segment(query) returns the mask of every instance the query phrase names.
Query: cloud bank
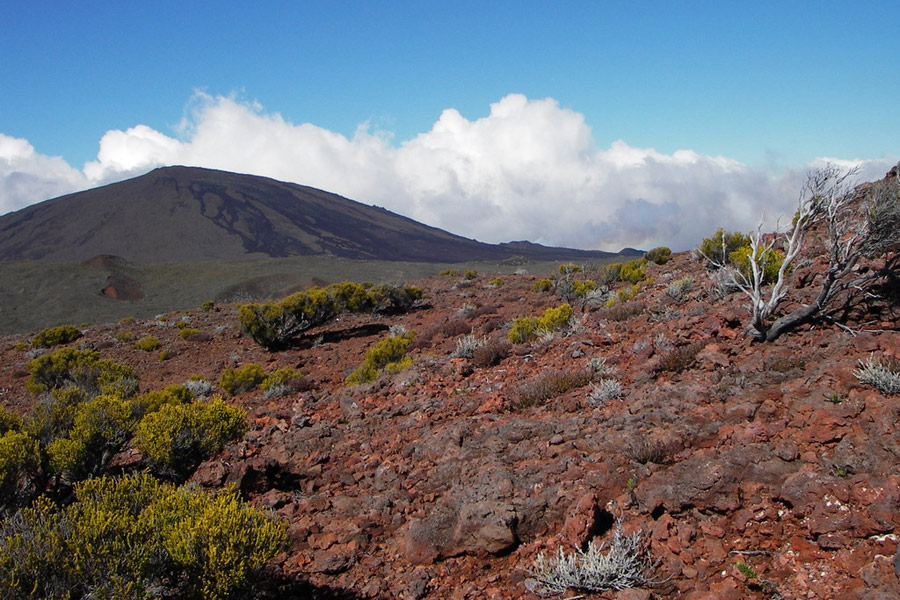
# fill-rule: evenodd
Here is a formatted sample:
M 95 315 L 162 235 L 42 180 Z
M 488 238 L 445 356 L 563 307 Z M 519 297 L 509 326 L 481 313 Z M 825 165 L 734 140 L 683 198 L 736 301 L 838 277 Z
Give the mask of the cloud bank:
M 599 150 L 582 114 L 562 107 L 553 99 L 532 100 L 514 93 L 491 105 L 487 117 L 469 121 L 454 109 L 445 109 L 429 131 L 394 146 L 389 132 L 375 131 L 363 123 L 350 138 L 309 123 L 294 124 L 254 103 L 196 93 L 174 138 L 144 125 L 107 132 L 100 141 L 98 156 L 79 171 L 60 158 L 38 154 L 26 140 L 0 135 L 0 215 L 50 197 L 123 179 L 166 165 L 189 165 L 262 175 L 328 190 L 364 203 L 374 204 L 448 231 L 490 243 L 525 239 L 550 245 L 612 250 L 627 246 L 647 248 L 663 244 L 677 250 L 690 248 L 715 229 L 750 230 L 764 217 L 768 227 L 793 212 L 798 190 L 811 164 L 775 174 L 751 168 L 726 157 L 702 155 L 688 149 L 667 154 L 617 141 Z M 828 162 L 861 166 L 860 181 L 879 179 L 898 160 L 895 156 L 869 160 L 817 159 L 816 164 Z

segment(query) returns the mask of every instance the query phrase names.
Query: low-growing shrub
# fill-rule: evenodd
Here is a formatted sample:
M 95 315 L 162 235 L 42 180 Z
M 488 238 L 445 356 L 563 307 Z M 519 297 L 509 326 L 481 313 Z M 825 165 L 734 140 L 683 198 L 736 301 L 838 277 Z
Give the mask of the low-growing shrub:
M 228 404 L 220 397 L 215 397 L 209 401 L 184 404 L 165 404 L 160 409 L 145 416 L 136 428 L 135 445 L 142 453 L 148 464 L 157 472 L 164 475 L 179 478 L 189 475 L 197 465 L 219 451 L 226 443 L 241 438 L 247 430 L 246 413 L 243 409 Z
M 690 276 L 686 276 L 672 281 L 666 286 L 666 295 L 676 301 L 680 301 L 684 300 L 686 294 L 692 290 L 694 285 L 694 279 Z
M 550 279 L 543 278 L 545 279 L 540 279 L 534 282 L 532 289 L 537 292 L 547 292 L 553 288 L 553 281 Z
M 487 340 L 486 336 L 481 338 L 474 335 L 464 335 L 457 339 L 454 356 L 458 358 L 472 358 L 474 352 L 480 347 L 486 344 Z
M 345 380 L 348 385 L 356 385 L 373 381 L 383 374 L 398 372 L 412 364 L 412 359 L 406 355 L 414 336 L 413 331 L 402 335 L 392 335 L 380 341 L 366 353 L 364 363 L 350 374 Z
M 573 553 L 568 554 L 560 547 L 555 558 L 548 561 L 542 552 L 537 556 L 532 573 L 541 588 L 535 591 L 551 594 L 563 594 L 570 590 L 582 592 L 597 592 L 646 586 L 652 583 L 652 575 L 657 565 L 651 558 L 640 531 L 626 536 L 622 531 L 621 522 L 617 522 L 612 539 L 604 555 L 605 545 L 596 546 L 592 540 L 585 551 L 575 548 Z
M 284 367 L 266 375 L 265 379 L 260 386 L 264 392 L 263 398 L 267 400 L 276 397 L 288 395 L 300 391 L 308 386 L 304 377 L 303 373 L 289 367 Z
M 730 255 L 740 248 L 745 247 L 749 248 L 751 243 L 750 236 L 739 232 L 726 233 L 721 227 L 711 236 L 703 239 L 698 249 L 699 253 L 714 263 L 725 264 L 728 260 Z
M 133 599 L 154 597 L 223 599 L 248 597 L 266 562 L 286 544 L 285 524 L 241 501 L 236 491 L 229 490 L 212 495 L 194 487 L 176 488 L 144 474 L 115 478 L 95 478 L 76 485 L 76 501 L 60 509 L 44 498 L 0 523 L 0 586 L 9 600 L 32 598 L 102 598 Z
M 77 387 L 90 396 L 98 395 L 102 393 L 129 397 L 137 391 L 138 379 L 134 370 L 130 367 L 116 363 L 107 359 L 101 359 L 98 352 L 90 350 L 77 351 L 70 348 L 64 348 L 55 352 L 44 355 L 29 362 L 27 366 L 30 376 L 26 386 L 29 391 L 37 394 L 65 387 Z
M 626 303 L 617 303 L 604 309 L 599 313 L 602 318 L 612 321 L 625 321 L 644 312 L 644 305 L 640 302 L 628 302 Z
M 670 248 L 666 247 L 656 247 L 645 253 L 643 257 L 644 260 L 660 265 L 667 263 L 671 259 L 672 253 Z
M 621 385 L 617 380 L 609 378 L 602 378 L 596 383 L 591 383 L 591 390 L 589 394 L 589 399 L 591 406 L 601 406 L 611 399 L 621 398 L 625 393 Z
M 446 269 L 440 272 L 441 277 L 442 276 L 458 276 L 462 273 L 457 269 Z
M 784 255 L 781 251 L 774 249 L 765 249 L 761 247 L 757 249 L 756 260 L 757 265 L 761 268 L 762 273 L 761 284 L 774 283 L 777 279 L 779 270 L 784 260 Z M 751 250 L 749 246 L 744 246 L 729 254 L 729 263 L 733 265 L 746 281 L 752 281 L 753 277 L 750 257 L 751 255 Z
M 473 367 L 480 368 L 486 368 L 495 365 L 508 356 L 510 348 L 509 342 L 502 338 L 493 338 L 472 351 L 471 363 Z
M 81 331 L 70 325 L 64 325 L 62 326 L 45 329 L 36 334 L 32 342 L 33 347 L 43 347 L 47 348 L 62 344 L 67 344 L 83 336 Z
M 215 306 L 215 305 L 214 301 L 209 300 L 202 303 L 200 308 L 204 311 L 208 311 L 212 310 Z
M 155 350 L 160 347 L 160 342 L 155 336 L 151 335 L 147 335 L 140 339 L 135 342 L 135 348 L 147 352 Z
M 37 470 L 41 463 L 38 442 L 26 432 L 9 429 L 0 433 L 0 515 L 6 506 L 17 504 L 19 500 L 18 493 L 23 477 Z
M 499 287 L 503 285 L 503 281 L 500 277 L 496 277 L 489 282 L 488 286 L 491 287 Z
M 545 373 L 519 386 L 511 399 L 513 408 L 524 408 L 542 405 L 547 401 L 574 389 L 586 386 L 591 381 L 592 373 L 583 369 L 564 370 L 546 372 Z
M 202 333 L 197 329 L 188 327 L 184 327 L 179 332 L 179 336 L 184 340 L 197 339 Z
M 900 361 L 871 357 L 865 362 L 859 360 L 859 368 L 854 371 L 854 376 L 861 382 L 868 385 L 871 385 L 886 395 L 893 395 L 900 394 Z
M 539 317 L 522 317 L 515 319 L 508 335 L 508 339 L 514 343 L 524 343 L 536 337 L 542 333 L 560 330 L 568 326 L 573 316 L 573 310 L 569 304 L 565 303 L 555 307 L 546 309 Z
M 646 274 L 645 263 L 647 262 L 642 259 L 639 259 L 628 262 L 622 266 L 619 272 L 619 279 L 625 282 L 629 282 L 633 284 L 637 284 L 645 278 Z
M 132 332 L 128 331 L 120 331 L 115 334 L 115 339 L 120 342 L 128 342 L 132 340 L 133 336 Z
M 464 274 L 464 278 L 467 280 L 472 280 L 476 278 L 478 274 L 477 270 L 466 270 Z
M 630 460 L 643 464 L 653 463 L 656 464 L 664 464 L 669 461 L 670 450 L 668 445 L 658 439 L 654 439 L 646 435 L 642 434 L 630 438 L 623 448 L 623 454 Z
M 697 354 L 704 348 L 705 344 L 702 342 L 696 342 L 685 345 L 676 347 L 663 355 L 655 368 L 657 372 L 669 372 L 680 373 L 692 367 L 695 363 Z
M 399 287 L 343 282 L 325 288 L 315 287 L 289 296 L 278 302 L 262 304 L 245 304 L 238 309 L 242 330 L 266 349 L 277 350 L 288 346 L 292 338 L 309 328 L 325 323 L 344 311 L 392 314 L 407 311 L 424 296 L 420 288 L 409 286 Z
M 253 363 L 249 363 L 237 368 L 231 367 L 226 368 L 222 373 L 220 377 L 219 384 L 224 391 L 233 396 L 253 390 L 265 381 L 266 375 L 262 367 L 258 364 Z

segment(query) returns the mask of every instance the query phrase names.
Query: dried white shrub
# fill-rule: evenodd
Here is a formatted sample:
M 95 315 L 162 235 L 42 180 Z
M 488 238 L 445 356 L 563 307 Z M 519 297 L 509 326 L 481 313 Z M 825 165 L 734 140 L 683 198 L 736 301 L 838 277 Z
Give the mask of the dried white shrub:
M 617 522 L 608 550 L 604 553 L 605 543 L 598 546 L 590 542 L 586 551 L 577 550 L 568 554 L 560 547 L 554 559 L 547 559 L 542 552 L 537 556 L 531 573 L 537 581 L 545 594 L 562 594 L 569 590 L 592 592 L 623 589 L 656 584 L 650 578 L 657 565 L 651 558 L 642 538 L 642 532 L 638 531 L 630 535 L 623 534 L 621 522 Z
M 900 394 L 900 365 L 895 361 L 886 362 L 879 358 L 874 358 L 870 357 L 866 362 L 860 361 L 860 368 L 854 371 L 854 375 L 860 382 L 873 386 L 886 395 Z
M 589 395 L 589 399 L 592 406 L 601 406 L 609 400 L 624 396 L 624 391 L 620 383 L 613 379 L 605 378 L 596 383 L 592 383 Z

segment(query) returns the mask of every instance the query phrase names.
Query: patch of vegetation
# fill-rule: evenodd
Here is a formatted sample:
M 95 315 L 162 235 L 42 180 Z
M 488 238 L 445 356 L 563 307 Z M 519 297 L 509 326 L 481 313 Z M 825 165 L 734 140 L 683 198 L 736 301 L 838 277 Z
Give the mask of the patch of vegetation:
M 859 361 L 859 368 L 854 371 L 854 375 L 860 382 L 874 387 L 886 395 L 893 395 L 900 394 L 900 361 L 886 359 L 874 357 L 870 357 L 866 362 Z
M 508 339 L 513 343 L 524 343 L 533 339 L 543 333 L 557 331 L 568 326 L 573 316 L 573 310 L 567 302 L 556 307 L 546 309 L 539 317 L 522 317 L 515 319 L 508 335 Z
M 215 306 L 215 302 L 211 301 L 212 300 L 207 300 L 201 304 L 201 310 L 206 311 L 211 311 Z
M 672 281 L 666 286 L 666 295 L 677 302 L 683 301 L 688 293 L 694 288 L 694 279 L 690 276 L 686 276 Z
M 440 272 L 440 276 L 445 276 L 449 277 L 460 276 L 461 272 L 457 269 L 452 268 L 450 269 L 446 269 Z
M 242 408 L 229 405 L 220 397 L 215 397 L 207 402 L 194 402 L 187 404 L 164 404 L 160 409 L 145 416 L 136 428 L 134 445 L 141 451 L 149 465 L 158 473 L 179 478 L 186 477 L 201 462 L 219 451 L 226 443 L 241 438 L 247 430 L 246 413 Z
M 611 399 L 621 398 L 624 393 L 621 383 L 614 379 L 608 378 L 602 378 L 596 383 L 591 383 L 591 390 L 589 394 L 589 399 L 591 406 L 601 406 Z
M 471 363 L 474 368 L 486 368 L 495 365 L 508 356 L 510 345 L 508 341 L 502 338 L 494 338 L 487 341 L 483 344 L 475 348 L 472 352 Z
M 652 262 L 659 265 L 664 265 L 671 259 L 672 255 L 671 249 L 667 247 L 656 247 L 645 253 L 643 257 L 644 261 Z
M 194 598 L 247 598 L 266 562 L 282 549 L 286 541 L 285 524 L 243 502 L 234 489 L 211 495 L 195 488 L 176 488 L 144 474 L 115 479 L 103 477 L 84 481 L 76 486 L 76 502 L 61 508 L 44 499 L 0 523 L 0 583 L 6 597 L 14 600 L 30 598 L 138 598 L 159 597 Z
M 278 350 L 288 346 L 292 338 L 309 328 L 325 323 L 342 312 L 368 312 L 384 314 L 393 314 L 408 311 L 424 294 L 420 288 L 410 286 L 398 287 L 344 282 L 323 288 L 317 287 L 291 295 L 278 302 L 263 304 L 245 304 L 239 308 L 239 315 L 243 331 L 268 350 Z
M 705 346 L 705 342 L 695 342 L 685 345 L 676 347 L 663 355 L 656 367 L 657 372 L 667 372 L 680 373 L 690 368 L 695 364 L 697 355 Z
M 545 292 L 550 291 L 553 287 L 553 280 L 545 278 L 544 279 L 540 279 L 534 282 L 532 289 L 537 292 Z
M 549 400 L 559 396 L 573 389 L 584 387 L 592 380 L 592 373 L 583 369 L 565 369 L 556 371 L 551 371 L 543 374 L 534 379 L 519 386 L 512 399 L 513 408 L 524 408 L 543 405 Z
M 573 553 L 567 553 L 560 547 L 554 559 L 546 559 L 543 553 L 538 554 L 531 573 L 542 589 L 536 590 L 547 594 L 563 594 L 571 590 L 582 592 L 597 592 L 646 586 L 652 584 L 652 574 L 657 565 L 651 558 L 640 531 L 627 535 L 623 534 L 621 522 L 617 522 L 610 542 L 604 555 L 605 545 L 597 546 L 592 540 L 585 551 L 575 548 Z
M 735 252 L 741 248 L 749 248 L 751 243 L 751 239 L 749 235 L 738 232 L 726 233 L 721 227 L 711 236 L 703 239 L 698 249 L 699 253 L 711 261 L 723 264 L 729 261 L 729 257 Z
M 626 303 L 616 303 L 603 309 L 599 314 L 603 318 L 612 321 L 625 321 L 644 312 L 644 305 L 640 302 L 628 302 Z
M 155 336 L 151 335 L 147 335 L 136 341 L 134 345 L 136 349 L 148 352 L 156 350 L 160 347 L 160 341 Z
M 183 327 L 179 332 L 179 336 L 184 340 L 188 340 L 198 338 L 201 334 L 200 330 L 193 328 L 187 327 Z
M 266 375 L 262 367 L 258 364 L 253 363 L 249 363 L 237 368 L 231 367 L 226 368 L 222 373 L 220 377 L 219 384 L 222 389 L 232 396 L 250 391 L 256 388 L 266 380 Z
M 412 364 L 412 359 L 406 355 L 414 336 L 413 331 L 403 334 L 390 336 L 380 341 L 366 353 L 364 363 L 350 374 L 345 380 L 348 385 L 357 385 L 373 381 L 383 374 L 399 372 Z
M 619 279 L 624 282 L 629 282 L 635 285 L 646 278 L 646 261 L 642 259 L 639 259 L 628 262 L 622 266 L 619 272 Z
M 36 334 L 32 341 L 32 346 L 47 348 L 63 344 L 67 344 L 83 336 L 81 331 L 70 324 L 56 327 L 45 329 Z
M 135 371 L 130 367 L 116 363 L 107 359 L 101 359 L 98 352 L 91 350 L 76 351 L 70 348 L 64 348 L 34 359 L 27 366 L 30 376 L 26 386 L 29 391 L 38 394 L 66 387 L 78 388 L 88 396 L 103 394 L 119 395 L 125 397 L 133 395 L 137 390 L 138 380 Z

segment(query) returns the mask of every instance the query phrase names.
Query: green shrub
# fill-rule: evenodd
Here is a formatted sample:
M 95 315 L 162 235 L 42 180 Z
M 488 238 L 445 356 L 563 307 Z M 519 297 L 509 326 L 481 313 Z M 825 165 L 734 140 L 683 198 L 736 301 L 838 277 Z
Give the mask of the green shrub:
M 0 436 L 10 431 L 18 431 L 22 429 L 23 423 L 22 417 L 15 413 L 10 411 L 2 406 L 0 406 Z
M 298 389 L 304 378 L 303 373 L 289 367 L 284 367 L 267 374 L 261 385 L 267 396 L 280 395 L 286 394 Z
M 226 443 L 241 438 L 247 429 L 246 413 L 243 409 L 226 404 L 221 397 L 215 397 L 207 402 L 195 402 L 187 404 L 165 404 L 157 411 L 147 414 L 137 426 L 134 443 L 150 466 L 157 472 L 178 478 L 188 476 L 197 465 L 219 451 Z
M 762 279 L 761 283 L 765 284 L 775 282 L 784 260 L 784 254 L 778 250 L 774 249 L 770 249 L 766 250 L 758 246 L 756 254 L 756 263 L 760 267 L 762 274 Z M 750 246 L 743 246 L 734 251 L 729 254 L 728 260 L 740 273 L 747 281 L 753 281 L 752 269 L 750 260 L 751 252 Z
M 420 288 L 408 286 L 402 288 L 384 285 L 359 284 L 346 282 L 331 285 L 327 288 L 314 287 L 306 291 L 293 294 L 276 303 L 248 304 L 239 307 L 239 316 L 243 331 L 268 350 L 277 350 L 288 346 L 291 339 L 307 329 L 327 322 L 343 311 L 392 314 L 409 310 L 424 294 Z
M 44 498 L 0 524 L 0 583 L 5 597 L 14 600 L 29 598 L 73 599 L 78 598 L 136 599 L 157 597 L 220 599 L 248 597 L 264 564 L 282 548 L 286 540 L 284 524 L 242 502 L 233 489 L 212 496 L 196 488 L 176 488 L 144 474 L 117 478 L 96 478 L 76 485 L 76 502 L 59 509 Z
M 672 253 L 670 248 L 666 247 L 656 247 L 645 253 L 643 259 L 647 261 L 662 265 L 668 262 L 671 258 Z
M 539 279 L 533 284 L 532 289 L 537 292 L 545 292 L 551 290 L 553 287 L 553 280 L 544 278 L 546 279 Z
M 186 327 L 179 330 L 179 336 L 184 340 L 188 340 L 200 336 L 201 332 L 197 329 Z
M 147 335 L 135 342 L 135 348 L 142 351 L 149 352 L 158 349 L 160 345 L 159 340 L 155 336 L 151 335 Z
M 351 373 L 346 379 L 347 385 L 356 385 L 373 381 L 378 378 L 381 374 L 398 372 L 412 364 L 412 358 L 405 356 L 415 335 L 412 331 L 402 335 L 395 335 L 387 337 L 368 350 L 363 364 Z
M 132 340 L 133 336 L 132 332 L 128 331 L 120 331 L 115 334 L 115 339 L 120 342 L 128 342 Z
M 645 266 L 646 262 L 642 259 L 638 259 L 627 263 L 622 266 L 619 272 L 619 277 L 621 281 L 637 284 L 645 278 L 646 274 Z
M 466 270 L 464 274 L 464 278 L 467 280 L 472 280 L 476 278 L 478 274 L 477 270 Z
M 751 242 L 750 236 L 739 232 L 726 233 L 721 227 L 711 236 L 703 239 L 698 249 L 700 253 L 708 259 L 717 264 L 722 265 L 726 263 L 730 255 L 741 247 L 749 247 Z
M 537 317 L 528 316 L 516 318 L 513 322 L 512 326 L 508 334 L 508 338 L 512 343 L 517 344 L 524 343 L 536 337 L 538 328 L 538 321 Z
M 212 310 L 215 306 L 215 305 L 214 301 L 209 300 L 202 303 L 200 308 L 204 311 L 208 311 Z
M 499 287 L 503 285 L 503 281 L 501 278 L 497 277 L 497 278 L 492 279 L 489 284 L 491 286 L 495 287 Z
M 32 342 L 33 347 L 51 347 L 57 345 L 69 343 L 81 337 L 82 333 L 76 328 L 70 325 L 64 325 L 62 326 L 45 329 L 36 334 Z
M 75 479 L 98 473 L 115 454 L 119 452 L 130 438 L 137 423 L 137 419 L 132 409 L 131 402 L 116 396 L 101 395 L 77 405 L 72 426 L 65 437 L 59 437 L 48 444 L 47 449 L 51 467 L 54 472 L 71 474 Z
M 581 273 L 583 271 L 582 267 L 576 264 L 570 263 L 566 263 L 558 265 L 558 272 L 563 275 L 568 275 L 577 273 Z
M 133 395 L 137 391 L 138 381 L 135 371 L 131 368 L 100 357 L 98 352 L 90 350 L 77 351 L 70 348 L 64 348 L 32 360 L 27 366 L 30 376 L 26 386 L 29 391 L 37 394 L 65 387 L 78 387 L 87 395 L 111 394 L 126 397 Z
M 253 363 L 249 363 L 237 368 L 229 367 L 224 370 L 220 378 L 219 383 L 223 390 L 232 396 L 253 390 L 265 381 L 266 375 L 263 369 L 260 365 Z
M 135 318 L 131 316 L 127 316 L 120 319 L 119 323 L 124 325 L 131 324 L 135 322 Z
M 457 269 L 447 269 L 440 272 L 441 277 L 442 276 L 458 276 L 462 273 Z
M 18 431 L 9 430 L 0 434 L 0 515 L 5 506 L 15 503 L 21 477 L 36 470 L 40 464 L 39 443 L 27 433 Z
M 583 298 L 593 291 L 597 288 L 597 283 L 592 280 L 576 280 L 571 283 L 571 294 L 576 298 Z
M 546 309 L 540 317 L 524 317 L 516 318 L 508 334 L 508 339 L 513 343 L 525 343 L 542 333 L 555 331 L 567 327 L 572 318 L 574 312 L 569 304 L 565 303 L 556 307 Z

